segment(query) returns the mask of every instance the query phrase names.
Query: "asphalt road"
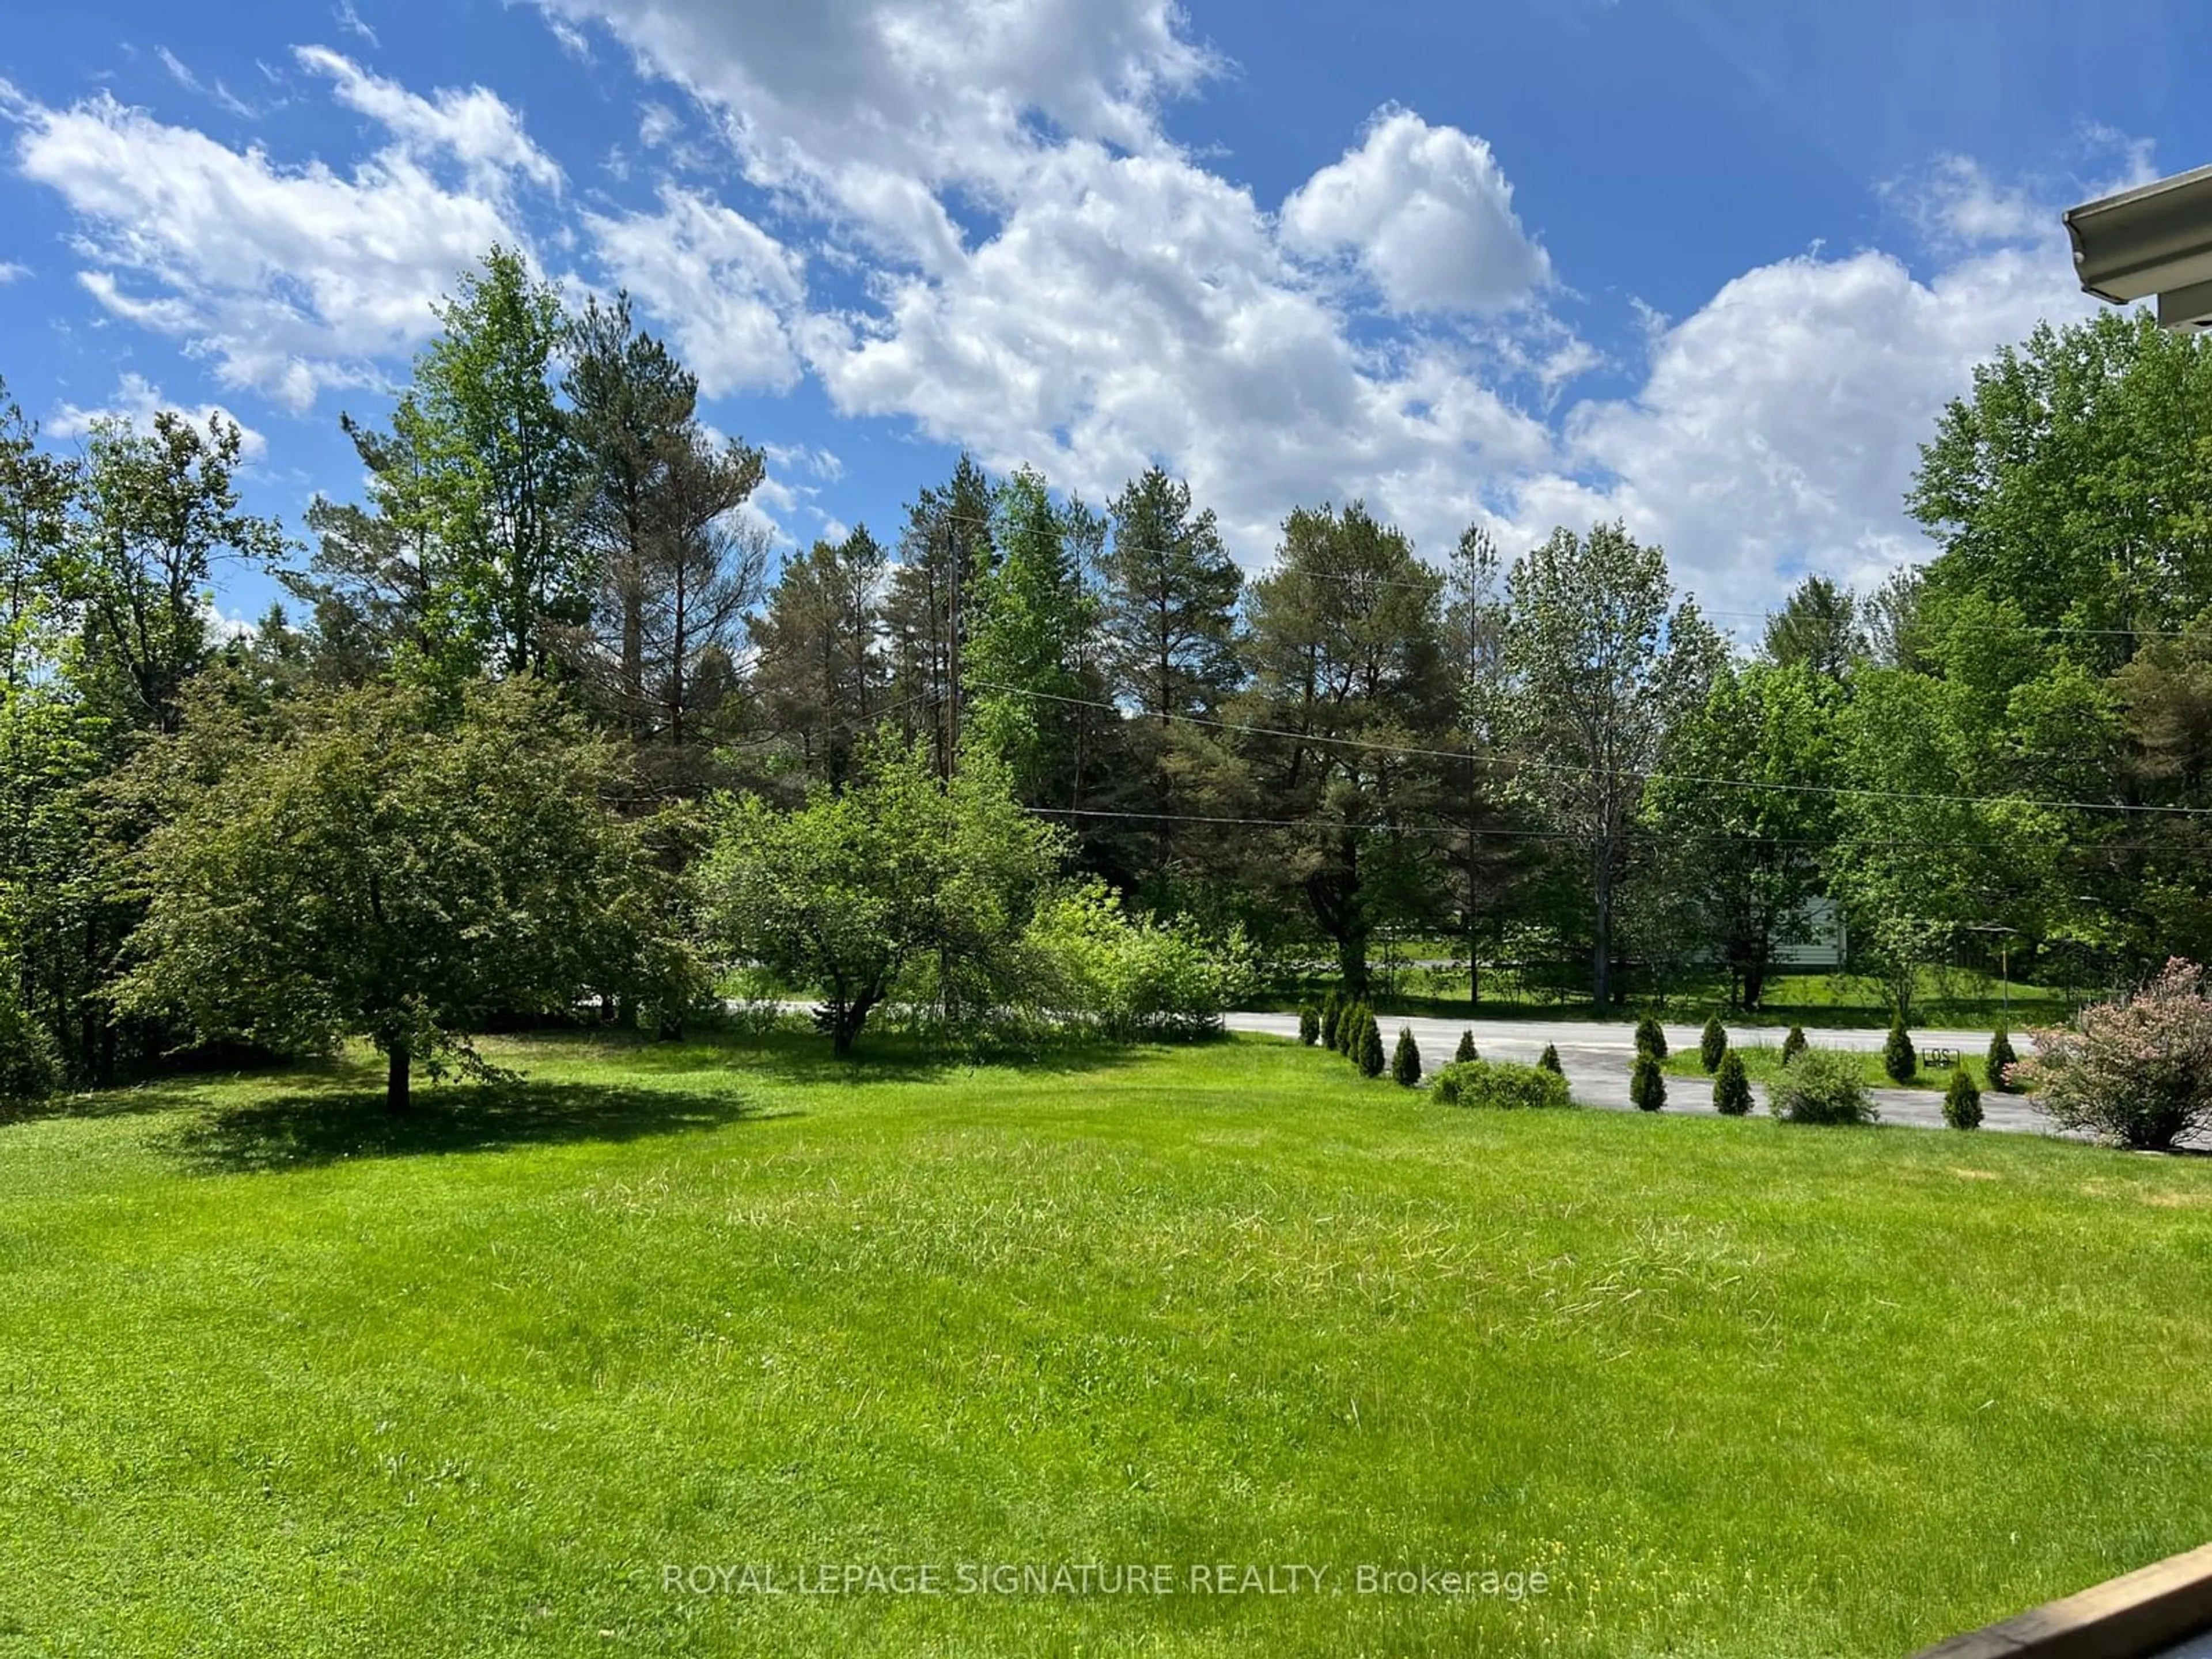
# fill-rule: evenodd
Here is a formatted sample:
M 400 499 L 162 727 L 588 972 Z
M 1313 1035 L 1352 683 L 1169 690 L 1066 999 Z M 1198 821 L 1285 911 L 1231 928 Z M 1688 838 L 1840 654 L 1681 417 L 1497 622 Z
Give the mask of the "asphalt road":
M 1597 1107 L 1632 1110 L 1627 1083 L 1634 1054 L 1633 1027 L 1566 1021 L 1486 1019 L 1472 1025 L 1479 1051 L 1486 1058 L 1533 1064 L 1547 1043 L 1555 1045 L 1576 1101 Z M 1428 1018 L 1384 1021 L 1385 1050 L 1394 1046 L 1400 1025 L 1411 1026 L 1427 1073 L 1450 1061 L 1467 1023 Z M 1942 1095 L 1935 1091 L 1881 1087 L 1871 1091 L 1883 1122 L 1942 1128 Z M 1984 1128 L 2048 1133 L 2051 1124 L 2021 1097 L 1985 1090 L 1982 1097 Z M 1667 1110 L 1711 1115 L 1710 1084 L 1701 1078 L 1668 1076 Z M 1911 1032 L 1917 1048 L 1947 1047 L 1965 1054 L 1981 1054 L 1989 1044 L 1988 1032 L 1927 1030 Z M 1229 1030 L 1297 1037 L 1296 1014 L 1233 1012 L 1224 1018 Z M 1808 1035 L 1817 1047 L 1879 1053 L 1887 1030 L 1822 1030 Z M 1779 1046 L 1783 1034 L 1773 1027 L 1728 1028 L 1734 1046 Z M 1696 1050 L 1702 1025 L 1663 1025 L 1671 1054 Z M 1753 1085 L 1760 1110 L 1766 1106 L 1765 1089 Z

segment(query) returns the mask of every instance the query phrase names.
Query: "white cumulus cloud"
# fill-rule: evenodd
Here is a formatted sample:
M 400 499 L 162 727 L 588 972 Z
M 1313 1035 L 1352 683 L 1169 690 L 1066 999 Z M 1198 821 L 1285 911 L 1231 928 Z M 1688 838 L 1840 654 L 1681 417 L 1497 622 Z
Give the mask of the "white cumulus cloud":
M 386 105 L 379 83 L 364 77 L 344 83 L 393 123 L 397 142 L 342 173 L 319 162 L 287 167 L 258 147 L 235 150 L 194 130 L 167 125 L 102 93 L 66 108 L 52 108 L 17 94 L 1 102 L 19 128 L 13 148 L 16 170 L 60 195 L 76 214 L 79 280 L 105 308 L 210 359 L 223 386 L 256 387 L 295 410 L 309 406 L 321 387 L 377 379 L 376 364 L 407 355 L 434 331 L 431 306 L 495 242 L 525 243 L 501 204 L 466 181 L 502 153 L 527 177 L 539 167 L 471 94 L 448 106 Z M 441 162 L 459 163 L 462 179 L 441 177 Z
M 799 367 L 784 319 L 805 301 L 804 263 L 769 234 L 738 211 L 698 195 L 664 184 L 657 212 L 617 216 L 586 213 L 584 222 L 606 267 L 665 326 L 708 397 L 757 387 L 787 390 L 798 380 Z
M 1376 284 L 1388 304 L 1400 312 L 1491 312 L 1518 303 L 1550 282 L 1550 262 L 1543 248 L 1527 234 L 1513 209 L 1511 187 L 1487 143 L 1450 126 L 1431 126 L 1409 110 L 1385 109 L 1370 123 L 1359 146 L 1318 172 L 1283 204 L 1283 238 L 1292 249 L 1321 256 L 1350 251 Z

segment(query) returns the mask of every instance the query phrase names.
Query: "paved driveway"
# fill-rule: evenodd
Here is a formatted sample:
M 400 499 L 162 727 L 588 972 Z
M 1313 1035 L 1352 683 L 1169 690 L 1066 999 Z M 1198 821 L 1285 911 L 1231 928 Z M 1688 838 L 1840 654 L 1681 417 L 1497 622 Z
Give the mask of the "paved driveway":
M 1594 1106 L 1631 1110 L 1627 1084 L 1634 1054 L 1633 1027 L 1572 1021 L 1485 1020 L 1472 1024 L 1478 1050 L 1486 1058 L 1533 1064 L 1547 1043 L 1556 1046 L 1575 1100 Z M 1412 1027 L 1427 1073 L 1449 1061 L 1467 1023 L 1429 1018 L 1382 1021 L 1386 1052 L 1394 1045 L 1400 1025 Z M 1942 1127 L 1942 1095 L 1933 1091 L 1884 1087 L 1871 1091 L 1884 1122 Z M 1985 1091 L 1982 1097 L 1984 1128 L 2033 1133 L 2048 1133 L 2049 1122 L 2021 1097 Z M 1669 1076 L 1667 1110 L 1712 1114 L 1710 1084 L 1701 1078 Z M 1297 1037 L 1298 1019 L 1292 1014 L 1237 1012 L 1225 1017 L 1229 1030 Z M 1980 1054 L 1988 1047 L 1989 1033 L 1929 1030 L 1912 1032 L 1916 1048 L 1948 1047 L 1964 1054 Z M 1820 1030 L 1807 1034 L 1817 1047 L 1879 1053 L 1887 1030 Z M 1778 1047 L 1784 1033 L 1774 1027 L 1728 1028 L 1731 1045 Z M 1703 1025 L 1663 1025 L 1670 1052 L 1695 1051 Z M 1753 1093 L 1763 1110 L 1766 1091 L 1754 1084 Z

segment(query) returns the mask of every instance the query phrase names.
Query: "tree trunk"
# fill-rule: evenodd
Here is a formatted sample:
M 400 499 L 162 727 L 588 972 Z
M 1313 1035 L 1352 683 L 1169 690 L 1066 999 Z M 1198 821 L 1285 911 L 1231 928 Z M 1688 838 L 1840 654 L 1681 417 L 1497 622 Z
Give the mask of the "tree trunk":
M 408 1114 L 411 1105 L 410 1085 L 410 1070 L 411 1054 L 408 1043 L 394 1041 L 387 1048 L 386 1107 L 389 1114 L 398 1115 Z
M 1369 988 L 1366 928 L 1357 918 L 1347 917 L 1337 938 L 1340 973 L 1347 991 L 1354 997 L 1365 996 Z
M 623 720 L 634 738 L 641 734 L 645 724 L 641 574 L 633 569 L 623 581 L 621 651 L 621 672 L 624 704 Z

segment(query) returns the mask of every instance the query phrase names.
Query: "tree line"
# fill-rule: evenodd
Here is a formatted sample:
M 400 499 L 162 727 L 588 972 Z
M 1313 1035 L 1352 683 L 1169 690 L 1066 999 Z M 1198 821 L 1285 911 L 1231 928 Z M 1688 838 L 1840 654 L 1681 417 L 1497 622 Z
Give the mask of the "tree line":
M 368 479 L 360 501 L 315 501 L 301 542 L 239 504 L 241 434 L 222 417 L 97 424 L 80 454 L 56 453 L 0 389 L 0 1023 L 38 1032 L 69 1076 L 104 1081 L 213 1038 L 293 1048 L 347 1028 L 333 1000 L 371 1003 L 385 1052 L 435 1063 L 461 1026 L 595 995 L 635 1017 L 699 1000 L 744 926 L 745 954 L 824 963 L 779 947 L 802 922 L 764 893 L 811 856 L 870 898 L 853 852 L 903 790 L 910 821 L 983 848 L 1023 841 L 1000 817 L 948 805 L 981 776 L 1043 836 L 1030 850 L 1127 923 L 1330 956 L 1347 995 L 1364 996 L 1378 936 L 1431 939 L 1455 951 L 1476 1002 L 1498 963 L 1607 1006 L 1714 966 L 1750 1008 L 1820 902 L 1848 918 L 1855 968 L 1880 975 L 1903 1014 L 1928 963 L 2003 950 L 2017 970 L 2107 984 L 2172 955 L 2212 955 L 2203 872 L 2212 798 L 2212 355 L 2122 315 L 2036 334 L 1984 365 L 1925 445 L 1908 503 L 1937 550 L 1863 595 L 1808 574 L 1748 652 L 1733 648 L 1652 547 L 1620 522 L 1565 529 L 1510 557 L 1477 526 L 1432 561 L 1358 501 L 1293 507 L 1268 568 L 1248 576 L 1187 484 L 1153 466 L 1100 504 L 962 459 L 881 538 L 864 526 L 781 557 L 743 510 L 767 475 L 764 452 L 705 425 L 694 377 L 619 298 L 570 313 L 517 255 L 497 248 L 459 283 L 387 422 L 343 421 Z M 245 635 L 218 632 L 208 596 L 226 560 L 273 571 L 289 595 Z M 465 951 L 419 948 L 436 930 L 526 948 L 527 968 L 489 973 Z M 940 902 L 898 961 L 936 958 L 949 1006 L 954 930 Z

